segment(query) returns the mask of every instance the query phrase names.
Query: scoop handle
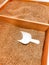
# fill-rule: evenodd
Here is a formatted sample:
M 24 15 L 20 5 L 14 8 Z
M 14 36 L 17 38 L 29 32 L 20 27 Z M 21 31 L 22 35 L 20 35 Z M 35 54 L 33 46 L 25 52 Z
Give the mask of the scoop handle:
M 40 41 L 35 39 L 31 39 L 31 43 L 32 42 L 36 44 L 40 44 Z

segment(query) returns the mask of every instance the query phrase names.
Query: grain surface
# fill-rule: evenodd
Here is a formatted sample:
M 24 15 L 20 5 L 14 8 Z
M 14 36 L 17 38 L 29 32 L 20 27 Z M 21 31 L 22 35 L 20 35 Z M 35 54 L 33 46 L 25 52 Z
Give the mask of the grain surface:
M 48 23 L 49 19 L 49 6 L 44 5 L 39 3 L 30 2 L 26 2 L 16 1 L 12 1 L 8 3 L 4 8 L 5 9 L 2 9 L 0 13 L 2 16 L 2 14 L 10 16 L 17 18 L 22 19 L 33 21 L 41 22 L 46 23 Z
M 41 65 L 41 61 L 43 49 L 44 42 L 45 36 L 45 32 L 38 31 L 29 29 L 20 28 L 15 26 L 8 23 L 3 23 L 1 20 L 0 22 L 0 64 L 5 65 Z M 40 40 L 40 44 L 38 45 L 37 45 L 33 43 L 29 43 L 28 45 L 24 45 L 16 40 L 22 39 L 22 35 L 20 31 L 22 31 L 27 32 L 31 34 L 33 39 L 37 39 Z

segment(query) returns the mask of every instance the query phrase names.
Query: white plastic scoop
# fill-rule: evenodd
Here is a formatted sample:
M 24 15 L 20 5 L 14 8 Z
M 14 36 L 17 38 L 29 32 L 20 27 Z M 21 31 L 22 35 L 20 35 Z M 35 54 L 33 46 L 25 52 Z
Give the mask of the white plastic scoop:
M 17 40 L 21 43 L 24 44 L 28 44 L 30 42 L 37 44 L 41 43 L 40 42 L 39 40 L 33 39 L 32 38 L 31 34 L 26 32 L 20 31 L 22 33 L 23 37 L 21 40 Z

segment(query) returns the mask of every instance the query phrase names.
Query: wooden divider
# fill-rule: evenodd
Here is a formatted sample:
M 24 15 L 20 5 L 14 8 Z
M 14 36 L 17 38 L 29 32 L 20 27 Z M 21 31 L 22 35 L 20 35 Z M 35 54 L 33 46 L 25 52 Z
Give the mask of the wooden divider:
M 48 51 L 49 39 L 49 28 L 46 32 L 45 42 L 43 52 L 42 61 L 42 65 L 47 65 L 47 63 Z
M 41 31 L 46 31 L 48 29 L 49 25 L 49 24 L 39 22 L 35 21 L 26 20 L 13 17 L 10 16 L 0 15 L 0 21 L 7 22 L 20 27 L 26 28 L 33 29 Z

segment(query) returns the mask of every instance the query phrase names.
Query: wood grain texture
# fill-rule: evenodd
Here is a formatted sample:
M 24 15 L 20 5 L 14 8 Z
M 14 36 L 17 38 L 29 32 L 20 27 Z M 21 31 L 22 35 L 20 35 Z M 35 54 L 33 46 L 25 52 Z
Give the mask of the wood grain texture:
M 1 20 L 0 22 L 0 63 L 3 65 L 41 65 L 42 51 L 43 53 L 42 49 L 43 51 L 43 47 L 45 36 L 45 32 L 44 32 L 33 30 L 28 29 L 20 28 L 8 23 L 3 23 Z M 37 45 L 33 43 L 34 44 L 30 43 L 28 45 L 24 45 L 18 42 L 17 40 L 22 38 L 22 33 L 21 35 L 20 31 L 25 31 L 31 34 L 32 36 L 32 38 L 40 40 L 41 43 L 38 45 Z

